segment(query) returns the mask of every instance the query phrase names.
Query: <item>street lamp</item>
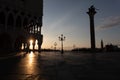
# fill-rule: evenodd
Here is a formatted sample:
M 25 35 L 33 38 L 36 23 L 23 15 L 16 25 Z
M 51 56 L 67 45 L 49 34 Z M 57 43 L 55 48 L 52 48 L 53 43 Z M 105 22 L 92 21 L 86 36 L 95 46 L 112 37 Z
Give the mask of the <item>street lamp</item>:
M 61 54 L 65 53 L 63 51 L 63 40 L 64 42 L 66 37 L 65 36 L 64 37 L 62 33 L 60 37 L 59 35 L 59 41 L 61 41 Z
M 56 50 L 57 43 L 55 42 L 54 44 L 55 48 L 55 52 Z

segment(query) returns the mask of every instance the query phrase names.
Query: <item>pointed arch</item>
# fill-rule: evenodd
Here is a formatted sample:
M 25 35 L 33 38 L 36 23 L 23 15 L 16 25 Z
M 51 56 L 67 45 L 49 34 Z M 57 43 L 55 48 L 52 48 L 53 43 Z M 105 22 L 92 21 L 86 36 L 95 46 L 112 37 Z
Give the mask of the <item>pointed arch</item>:
M 26 42 L 26 40 L 25 36 L 21 35 L 19 35 L 16 39 L 14 45 L 14 47 L 16 51 L 20 51 L 22 46 L 23 45 L 21 44 Z
M 17 16 L 16 20 L 16 24 L 15 27 L 21 28 L 22 26 L 22 21 L 21 16 Z
M 8 16 L 7 23 L 8 28 L 13 28 L 14 24 L 14 17 L 12 13 L 11 12 Z
M 4 24 L 3 25 L 5 24 L 5 13 L 4 12 L 0 12 L 0 24 Z
M 28 18 L 25 17 L 23 21 L 23 27 L 26 28 L 28 24 Z
M 30 33 L 34 33 L 34 20 L 31 19 L 29 23 L 30 24 L 29 27 L 29 31 Z
M 12 40 L 11 36 L 7 33 L 4 33 L 0 34 L 0 39 L 1 37 L 0 42 L 0 51 L 8 52 L 11 51 L 12 45 Z

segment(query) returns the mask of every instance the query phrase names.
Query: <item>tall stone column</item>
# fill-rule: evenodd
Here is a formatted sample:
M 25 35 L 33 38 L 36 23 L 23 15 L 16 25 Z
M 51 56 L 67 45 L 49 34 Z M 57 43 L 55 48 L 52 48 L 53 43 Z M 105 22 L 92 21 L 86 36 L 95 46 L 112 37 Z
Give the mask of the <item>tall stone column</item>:
M 95 45 L 95 37 L 94 24 L 94 15 L 98 12 L 95 11 L 95 7 L 93 5 L 87 10 L 90 10 L 86 13 L 89 15 L 90 21 L 90 30 L 91 42 L 91 48 L 94 52 L 96 46 Z

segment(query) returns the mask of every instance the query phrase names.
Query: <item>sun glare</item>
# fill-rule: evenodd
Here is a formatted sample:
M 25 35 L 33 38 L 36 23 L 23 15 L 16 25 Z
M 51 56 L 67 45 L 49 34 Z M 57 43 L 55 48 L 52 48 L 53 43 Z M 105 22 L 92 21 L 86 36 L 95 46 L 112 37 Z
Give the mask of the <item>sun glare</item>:
M 33 50 L 33 40 L 28 41 L 30 42 L 30 44 L 29 49 Z
M 22 46 L 21 48 L 23 51 L 24 47 L 24 44 L 22 42 Z
M 34 55 L 32 51 L 31 51 L 29 55 L 29 56 L 31 59 Z
M 35 45 L 33 45 L 33 41 L 32 38 L 29 42 L 30 44 L 29 49 L 32 50 L 33 50 L 33 46 L 35 50 L 38 50 L 38 40 L 35 40 Z
M 36 40 L 35 43 L 35 49 L 38 50 L 38 40 Z
M 34 55 L 32 51 L 31 51 L 29 55 L 29 66 L 31 66 L 33 62 L 33 59 Z

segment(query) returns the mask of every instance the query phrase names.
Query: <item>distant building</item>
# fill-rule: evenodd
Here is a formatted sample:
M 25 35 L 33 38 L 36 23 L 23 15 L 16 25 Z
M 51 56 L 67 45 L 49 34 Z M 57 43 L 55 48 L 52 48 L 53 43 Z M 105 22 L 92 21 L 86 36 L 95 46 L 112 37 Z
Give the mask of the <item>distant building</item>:
M 119 49 L 117 45 L 109 44 L 105 46 L 105 50 L 108 51 L 118 51 Z
M 34 43 L 37 38 L 38 42 L 39 50 L 40 52 L 42 41 L 42 37 L 43 37 L 41 33 L 42 22 L 43 10 L 43 0 L 0 0 L 0 51 L 14 51 L 14 50 L 18 51 L 22 48 L 21 47 L 23 43 L 24 49 L 27 49 L 29 46 L 29 41 L 28 39 L 32 38 L 34 41 Z

